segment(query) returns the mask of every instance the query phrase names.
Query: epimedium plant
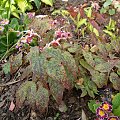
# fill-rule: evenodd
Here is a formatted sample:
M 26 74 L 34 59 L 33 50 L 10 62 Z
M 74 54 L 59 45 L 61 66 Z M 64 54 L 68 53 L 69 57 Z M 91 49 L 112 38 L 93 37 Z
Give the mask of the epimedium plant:
M 29 104 L 30 103 L 33 101 L 36 106 L 40 107 L 40 110 L 43 110 L 47 105 L 49 100 L 49 96 L 52 95 L 58 104 L 60 105 L 62 104 L 63 92 L 65 88 L 67 89 L 71 89 L 73 86 L 75 78 L 76 80 L 77 74 L 77 67 L 74 60 L 72 55 L 69 52 L 65 51 L 64 52 L 59 49 L 55 49 L 51 47 L 47 48 L 40 54 L 39 53 L 38 47 L 32 47 L 27 57 L 30 63 L 32 74 L 33 72 L 33 80 L 31 81 L 27 81 L 23 84 L 21 86 L 18 90 L 16 94 L 16 101 L 20 107 L 20 105 L 22 105 L 26 98 Z M 35 95 L 34 97 L 32 96 Z M 42 92 L 41 90 L 42 88 Z

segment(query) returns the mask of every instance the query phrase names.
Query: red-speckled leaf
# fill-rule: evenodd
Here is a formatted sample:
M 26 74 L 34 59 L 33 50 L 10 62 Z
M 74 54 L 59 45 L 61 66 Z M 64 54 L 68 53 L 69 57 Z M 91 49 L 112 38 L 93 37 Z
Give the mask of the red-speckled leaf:
M 37 91 L 35 98 L 36 100 L 36 106 L 42 113 L 47 106 L 48 106 L 49 98 L 49 94 L 48 90 L 41 85 L 40 85 L 38 90 Z
M 77 79 L 77 75 L 78 69 L 76 65 L 75 60 L 72 55 L 68 52 L 64 51 L 66 52 L 62 53 L 64 60 L 63 58 L 63 63 L 67 76 L 69 80 L 68 82 L 70 82 L 71 88 L 73 86 L 73 82 Z
M 91 71 L 92 79 L 93 83 L 94 81 L 98 87 L 98 88 L 102 88 L 103 86 L 107 85 L 107 80 L 108 82 L 106 74 L 98 72 L 99 71 Z
M 18 89 L 16 93 L 16 105 L 19 107 L 23 106 L 22 105 L 25 101 L 26 99 L 28 103 L 32 105 L 34 105 L 35 101 L 36 86 L 37 85 L 33 82 L 31 81 L 27 81 L 21 85 Z
M 46 71 L 48 75 L 49 76 L 53 79 L 58 81 L 67 89 L 69 89 L 70 85 L 67 78 L 66 72 L 63 65 L 62 65 L 60 61 L 55 59 L 56 58 L 51 58 L 50 61 L 46 62 L 45 67 L 46 65 Z
M 95 65 L 95 61 L 93 60 L 93 56 L 91 52 L 90 52 L 83 50 L 83 55 L 88 64 L 92 66 L 93 68 Z
M 78 14 L 78 11 L 75 10 L 73 6 L 68 6 L 67 9 L 70 14 L 73 18 L 76 18 Z
M 37 78 L 43 82 L 45 82 L 46 78 L 46 74 L 44 66 L 44 64 L 46 61 L 46 59 L 44 55 L 43 54 L 39 54 L 39 50 L 38 47 L 34 47 L 30 49 L 30 52 L 27 57 L 28 57 L 29 60 L 32 68 L 33 76 L 35 78 Z
M 51 93 L 54 98 L 58 104 L 61 104 L 62 101 L 64 88 L 62 84 L 57 80 L 51 79 L 50 76 L 48 80 L 49 84 Z

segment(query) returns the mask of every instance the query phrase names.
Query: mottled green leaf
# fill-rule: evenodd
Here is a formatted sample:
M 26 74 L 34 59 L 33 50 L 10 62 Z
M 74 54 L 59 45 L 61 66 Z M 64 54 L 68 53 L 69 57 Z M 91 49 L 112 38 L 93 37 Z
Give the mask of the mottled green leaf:
M 31 104 L 32 102 L 34 105 L 35 100 L 36 86 L 37 85 L 33 82 L 31 81 L 27 81 L 21 85 L 16 93 L 16 102 L 18 106 L 20 106 L 25 102 L 23 101 L 27 100 L 27 102 Z
M 57 80 L 53 79 L 52 80 L 49 76 L 48 81 L 50 87 L 50 91 L 52 95 L 58 104 L 61 104 L 63 96 L 64 89 L 63 85 Z
M 120 77 L 114 72 L 113 71 L 110 75 L 110 80 L 113 84 L 114 89 L 119 90 L 120 90 Z
M 103 4 L 104 8 L 107 7 L 112 4 L 112 0 L 105 0 L 107 1 Z
M 80 62 L 81 65 L 89 71 L 93 71 L 93 67 L 90 66 L 85 60 L 81 59 Z
M 8 61 L 7 63 L 3 64 L 2 68 L 3 67 L 4 74 L 5 73 L 6 74 L 10 73 L 10 62 Z
M 98 87 L 98 88 L 102 88 L 103 86 L 107 85 L 107 80 L 108 82 L 106 74 L 98 72 L 99 71 L 92 71 L 91 73 L 92 77 L 92 81 L 95 82 Z
M 45 64 L 46 70 L 46 71 L 48 75 L 49 76 L 54 79 L 60 82 L 65 80 L 66 79 L 66 75 L 64 67 L 61 63 L 54 58 L 51 58 L 50 61 L 49 61 Z
M 36 100 L 36 105 L 39 110 L 42 111 L 48 106 L 49 98 L 49 93 L 47 89 L 46 89 L 41 85 L 40 85 L 38 90 L 37 91 L 35 98 Z
M 39 81 L 40 79 L 43 83 L 44 82 L 46 78 L 46 73 L 44 65 L 46 61 L 47 62 L 44 56 L 42 55 L 34 57 L 31 59 L 32 64 L 32 68 L 33 74 L 35 77 L 39 78 Z
M 67 74 L 67 78 L 68 77 L 70 82 L 73 83 L 74 81 L 75 79 L 76 81 L 78 69 L 76 65 L 75 60 L 72 55 L 68 52 L 64 51 L 66 52 L 62 53 L 63 57 L 63 63 Z
M 62 57 L 60 49 L 55 49 L 51 47 L 48 47 L 50 48 L 47 48 L 44 50 L 44 54 L 47 59 L 52 58 L 54 58 L 60 61 L 64 58 Z
M 93 57 L 92 53 L 87 51 L 83 50 L 83 55 L 88 64 L 90 64 L 93 68 L 95 64 L 95 63 L 93 59 Z
M 105 62 L 105 63 L 98 64 L 95 66 L 95 70 L 99 71 L 100 72 L 110 72 L 110 71 L 112 68 L 111 64 L 109 62 Z

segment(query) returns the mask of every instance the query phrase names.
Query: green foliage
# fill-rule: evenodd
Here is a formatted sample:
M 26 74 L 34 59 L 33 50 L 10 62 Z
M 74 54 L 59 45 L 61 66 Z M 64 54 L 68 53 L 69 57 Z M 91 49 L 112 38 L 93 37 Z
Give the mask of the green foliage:
M 41 4 L 41 0 L 34 0 L 35 6 L 36 4 L 37 9 L 39 9 Z
M 31 0 L 1 0 L 0 6 L 1 8 L 1 12 L 0 10 L 1 14 L 0 13 L 1 16 L 0 17 L 10 19 L 11 14 L 12 15 L 18 18 L 19 18 L 19 14 L 21 13 L 25 13 L 26 10 L 28 10 L 32 9 Z
M 40 85 L 38 90 L 37 90 L 35 98 L 36 100 L 36 105 L 38 109 L 38 110 L 42 111 L 43 110 L 47 107 L 48 107 L 49 97 L 49 93 L 47 89 L 46 89 L 41 85 Z M 34 94 L 35 94 L 35 93 L 34 92 Z
M 91 100 L 88 102 L 88 106 L 90 110 L 94 113 L 96 113 L 96 109 L 101 105 L 101 103 L 97 103 L 97 101 L 95 100 Z
M 113 107 L 113 109 L 117 109 L 120 105 L 120 93 L 117 93 L 114 97 L 112 101 Z
M 89 77 L 85 77 L 83 78 L 83 82 L 80 86 L 77 82 L 76 88 L 79 89 L 83 90 L 82 91 L 81 97 L 83 97 L 87 95 L 88 93 L 89 96 L 94 98 L 96 96 L 93 94 L 97 94 L 98 90 L 97 92 L 97 87 L 94 82 L 89 79 Z
M 100 13 L 107 13 L 108 11 L 109 15 L 113 15 L 117 12 L 115 11 L 120 8 L 120 5 L 118 1 L 108 0 L 106 0 L 103 5 L 101 9 L 100 8 Z
M 43 2 L 48 5 L 53 6 L 53 0 L 40 0 Z
M 4 73 L 6 74 L 10 73 L 10 63 L 8 62 L 6 63 L 2 66 L 3 68 Z
M 106 0 L 106 2 L 102 5 L 105 7 L 107 7 L 112 4 L 112 0 Z
M 34 82 L 30 81 L 27 81 L 21 85 L 16 93 L 16 102 L 18 105 L 22 105 L 25 101 L 26 99 L 29 104 L 32 103 L 32 105 L 35 101 L 36 91 L 36 84 Z
M 0 58 L 2 58 L 2 56 L 4 56 L 6 52 L 7 52 L 9 49 L 12 50 L 11 46 L 12 47 L 12 45 L 14 45 L 16 42 L 18 38 L 17 38 L 17 35 L 16 32 L 11 32 L 11 31 L 10 32 L 7 32 L 7 34 L 0 36 L 0 45 L 1 47 L 0 47 Z M 10 48 L 11 48 L 11 49 Z

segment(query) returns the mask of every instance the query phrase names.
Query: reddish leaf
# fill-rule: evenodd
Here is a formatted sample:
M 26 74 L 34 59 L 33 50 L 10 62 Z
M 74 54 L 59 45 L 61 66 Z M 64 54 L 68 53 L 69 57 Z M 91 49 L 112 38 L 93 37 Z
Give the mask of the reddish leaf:
M 84 7 L 82 7 L 78 10 L 80 10 L 80 15 L 82 18 L 86 18 L 84 17 L 86 16 L 84 12 Z
M 96 28 L 100 33 L 101 31 L 101 30 L 98 24 L 96 24 L 98 23 L 94 21 L 96 20 L 90 19 L 89 20 L 90 24 L 91 23 L 94 28 Z
M 78 13 L 78 10 L 77 12 L 73 6 L 68 6 L 67 9 L 70 14 L 73 18 L 77 18 L 76 17 Z
M 105 24 L 106 20 L 103 16 L 103 15 L 96 12 L 93 12 L 94 16 L 95 14 L 96 22 L 98 22 L 100 24 Z

